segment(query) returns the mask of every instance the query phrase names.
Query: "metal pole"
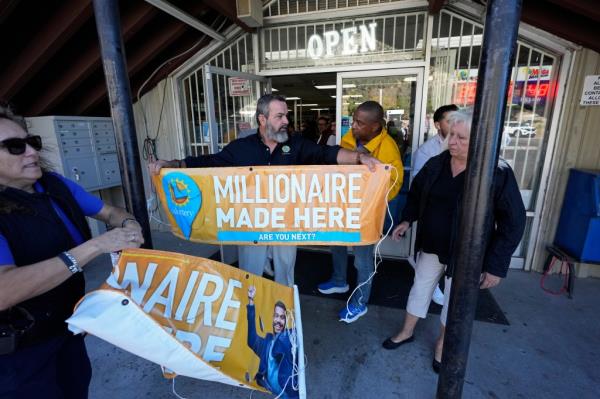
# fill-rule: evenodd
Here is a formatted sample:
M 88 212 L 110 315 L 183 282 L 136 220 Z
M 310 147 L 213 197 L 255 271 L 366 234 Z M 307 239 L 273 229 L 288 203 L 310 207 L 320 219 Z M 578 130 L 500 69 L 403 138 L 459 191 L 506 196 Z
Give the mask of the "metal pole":
M 461 398 L 468 356 L 472 328 L 479 290 L 479 283 L 486 247 L 486 233 L 489 221 L 488 216 L 491 212 L 493 179 L 498 160 L 498 152 L 506 107 L 508 85 L 515 52 L 521 9 L 521 0 L 489 0 L 488 4 L 479 70 L 470 141 L 457 243 L 457 250 L 443 351 L 442 366 L 437 389 L 437 398 Z
M 294 100 L 294 124 L 295 124 L 294 128 L 294 132 L 296 132 L 297 126 L 299 126 L 298 120 L 297 117 L 297 100 Z
M 127 209 L 134 215 L 142 227 L 145 243 L 143 247 L 152 249 L 152 242 L 146 205 L 142 171 L 135 127 L 131 96 L 120 26 L 118 0 L 93 0 L 97 28 L 112 117 L 116 135 L 116 139 L 125 199 Z

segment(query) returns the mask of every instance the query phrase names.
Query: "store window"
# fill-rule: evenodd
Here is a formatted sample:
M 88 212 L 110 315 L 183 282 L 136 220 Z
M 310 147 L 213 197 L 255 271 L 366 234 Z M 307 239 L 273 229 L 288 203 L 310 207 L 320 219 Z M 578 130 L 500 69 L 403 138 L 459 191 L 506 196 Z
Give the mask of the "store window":
M 519 39 L 510 82 L 500 156 L 511 164 L 520 187 L 523 200 L 528 211 L 528 232 L 534 216 L 536 194 L 539 186 L 548 138 L 549 124 L 556 85 L 558 57 Z M 444 104 L 453 103 L 464 109 L 471 110 L 474 104 L 477 85 L 477 77 L 483 34 L 483 26 L 463 17 L 444 10 L 434 17 L 431 44 L 431 57 L 429 85 L 429 97 L 427 103 L 427 117 L 430 118 L 436 108 Z M 432 131 L 427 132 L 429 136 L 433 135 L 433 120 L 429 122 Z M 519 255 L 524 255 L 525 248 L 518 248 Z M 527 237 L 522 241 L 527 242 Z

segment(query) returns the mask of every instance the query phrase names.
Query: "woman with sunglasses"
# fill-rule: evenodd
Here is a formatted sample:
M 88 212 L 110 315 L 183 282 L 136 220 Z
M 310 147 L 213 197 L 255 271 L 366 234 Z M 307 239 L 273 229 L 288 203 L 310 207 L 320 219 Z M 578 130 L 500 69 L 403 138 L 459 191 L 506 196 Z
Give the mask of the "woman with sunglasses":
M 140 225 L 125 210 L 105 204 L 75 183 L 55 173 L 46 171 L 40 158 L 41 137 L 28 135 L 24 121 L 7 110 L 0 108 L 0 398 L 87 398 L 91 367 L 82 336 L 74 336 L 68 331 L 65 321 L 71 314 L 76 303 L 84 294 L 84 281 L 82 268 L 98 255 L 141 245 L 143 241 Z M 85 216 L 93 217 L 116 228 L 92 238 Z

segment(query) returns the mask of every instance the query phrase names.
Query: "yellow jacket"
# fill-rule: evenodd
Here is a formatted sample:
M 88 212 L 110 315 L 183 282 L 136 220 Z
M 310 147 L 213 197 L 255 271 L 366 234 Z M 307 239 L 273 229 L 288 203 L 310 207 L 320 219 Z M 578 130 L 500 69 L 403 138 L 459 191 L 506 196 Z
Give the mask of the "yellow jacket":
M 388 133 L 384 127 L 381 133 L 368 142 L 364 147 L 368 150 L 371 155 L 386 164 L 390 164 L 394 166 L 398 173 L 398 179 L 390 191 L 388 197 L 388 201 L 391 201 L 399 192 L 403 182 L 403 177 L 404 171 L 400 151 L 394 139 Z M 344 148 L 355 151 L 357 148 L 357 143 L 352 133 L 352 128 L 342 138 L 340 145 Z M 396 180 L 396 174 L 392 169 L 390 185 Z

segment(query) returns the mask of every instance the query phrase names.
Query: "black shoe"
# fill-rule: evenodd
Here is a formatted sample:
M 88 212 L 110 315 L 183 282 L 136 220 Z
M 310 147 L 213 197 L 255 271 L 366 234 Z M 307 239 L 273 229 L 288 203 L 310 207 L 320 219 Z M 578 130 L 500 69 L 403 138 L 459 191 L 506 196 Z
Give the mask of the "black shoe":
M 414 338 L 414 335 L 411 337 L 399 342 L 393 342 L 391 338 L 387 338 L 382 344 L 383 348 L 387 349 L 388 350 L 392 350 L 396 349 L 406 343 L 408 343 L 413 342 Z
M 437 361 L 434 356 L 434 358 L 432 363 L 432 367 L 433 371 L 437 374 L 439 374 L 441 367 L 441 362 Z

